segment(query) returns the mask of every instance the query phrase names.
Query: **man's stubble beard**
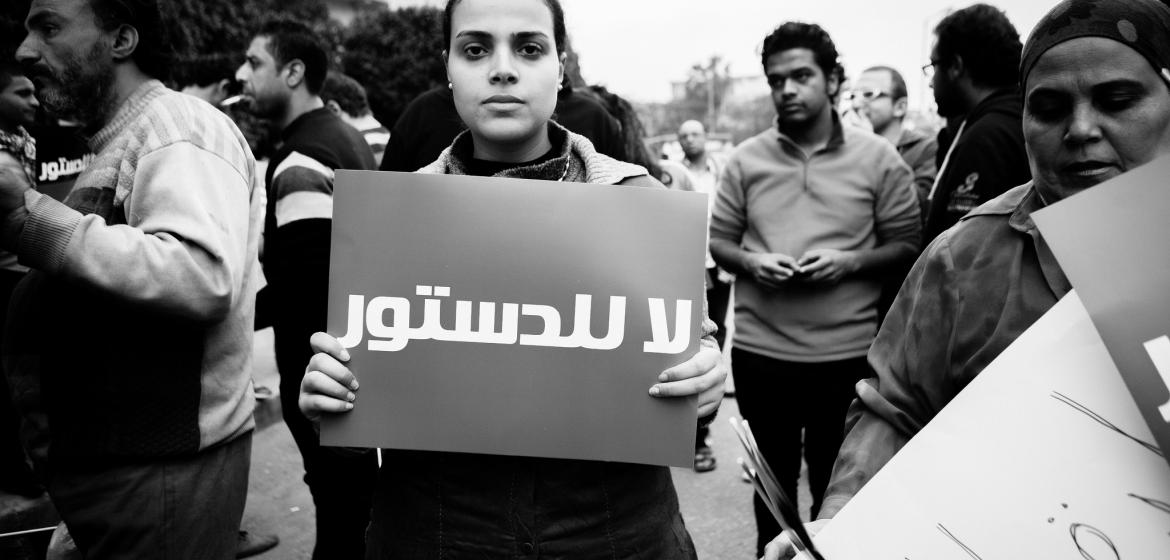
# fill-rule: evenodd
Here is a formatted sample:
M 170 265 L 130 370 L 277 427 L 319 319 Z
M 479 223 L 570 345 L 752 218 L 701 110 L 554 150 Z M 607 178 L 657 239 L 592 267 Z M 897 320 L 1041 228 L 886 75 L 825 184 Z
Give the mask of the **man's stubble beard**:
M 83 123 L 89 128 L 95 128 L 103 125 L 113 107 L 114 73 L 113 63 L 101 45 L 95 45 L 83 58 L 69 57 L 64 60 L 64 67 L 59 73 L 51 71 L 51 76 L 38 88 L 37 97 L 45 108 L 57 116 L 74 120 Z

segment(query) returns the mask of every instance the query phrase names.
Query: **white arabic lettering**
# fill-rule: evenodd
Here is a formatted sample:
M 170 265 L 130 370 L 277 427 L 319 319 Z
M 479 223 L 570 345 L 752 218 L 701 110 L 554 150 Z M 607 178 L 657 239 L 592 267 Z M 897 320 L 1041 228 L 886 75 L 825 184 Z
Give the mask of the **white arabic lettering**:
M 562 318 L 558 310 L 551 305 L 483 302 L 478 302 L 478 324 L 473 321 L 475 302 L 456 299 L 453 329 L 445 328 L 442 323 L 443 298 L 451 297 L 451 287 L 417 285 L 415 296 L 424 296 L 421 325 L 411 327 L 411 301 L 405 298 L 385 296 L 373 297 L 367 305 L 365 295 L 350 295 L 348 300 L 346 334 L 337 340 L 345 348 L 357 347 L 368 333 L 367 348 L 372 351 L 394 352 L 403 350 L 410 341 L 428 340 L 493 344 L 517 344 L 527 346 L 613 350 L 621 345 L 625 336 L 626 297 L 610 296 L 607 326 L 604 336 L 596 337 L 592 331 L 592 295 L 575 293 L 574 312 L 571 334 L 562 335 Z M 676 354 L 685 350 L 689 344 L 692 300 L 677 300 L 675 335 L 670 338 L 667 324 L 665 299 L 650 298 L 651 325 L 653 340 L 644 344 L 644 352 Z M 542 327 L 539 333 L 518 333 L 520 315 L 541 319 Z M 496 330 L 497 308 L 500 316 L 500 329 Z M 388 321 L 386 316 L 388 310 L 392 312 Z

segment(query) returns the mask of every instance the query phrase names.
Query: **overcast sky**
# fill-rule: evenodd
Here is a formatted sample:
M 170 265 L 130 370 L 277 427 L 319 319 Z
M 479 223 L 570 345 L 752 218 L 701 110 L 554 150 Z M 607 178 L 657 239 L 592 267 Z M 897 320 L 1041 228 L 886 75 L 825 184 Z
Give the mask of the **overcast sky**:
M 851 77 L 867 67 L 879 64 L 897 67 L 907 80 L 912 106 L 921 106 L 922 96 L 931 97 L 924 85 L 920 67 L 928 61 L 932 26 L 951 9 L 958 9 L 974 3 L 945 0 L 657 0 L 562 0 L 569 32 L 587 82 L 603 84 L 627 98 L 644 101 L 665 101 L 671 96 L 670 82 L 685 79 L 689 68 L 717 53 L 732 64 L 733 75 L 748 75 L 762 73 L 758 51 L 763 38 L 782 21 L 795 20 L 818 23 L 831 33 Z M 1022 42 L 1040 17 L 1057 2 L 1053 0 L 1000 0 L 989 2 L 1003 9 L 1019 30 Z M 390 0 L 393 6 L 425 4 L 443 6 L 444 0 Z

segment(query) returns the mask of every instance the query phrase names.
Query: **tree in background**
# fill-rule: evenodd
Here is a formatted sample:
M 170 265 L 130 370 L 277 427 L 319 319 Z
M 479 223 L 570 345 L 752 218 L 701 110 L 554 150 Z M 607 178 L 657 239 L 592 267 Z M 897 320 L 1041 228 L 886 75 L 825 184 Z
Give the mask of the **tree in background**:
M 378 120 L 391 127 L 408 103 L 424 91 L 448 82 L 441 54 L 445 47 L 442 38 L 442 10 L 432 7 L 411 7 L 392 10 L 382 6 L 364 8 L 345 31 L 342 45 L 341 64 L 345 72 L 365 87 L 372 111 Z
M 715 131 L 719 122 L 719 117 L 727 92 L 731 85 L 730 64 L 723 62 L 721 56 L 713 55 L 706 63 L 694 64 L 689 73 L 685 86 L 685 95 L 682 101 L 682 109 L 694 116 L 689 116 L 705 123 L 708 131 Z M 688 119 L 684 117 L 678 124 Z

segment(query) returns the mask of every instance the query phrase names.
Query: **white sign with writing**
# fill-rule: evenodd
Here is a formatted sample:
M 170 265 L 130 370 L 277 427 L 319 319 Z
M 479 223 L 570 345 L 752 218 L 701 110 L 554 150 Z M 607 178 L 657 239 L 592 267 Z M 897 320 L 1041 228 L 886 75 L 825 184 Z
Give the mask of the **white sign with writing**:
M 834 560 L 946 560 L 1041 558 L 1077 560 L 1170 559 L 1170 469 L 1076 293 L 1070 293 L 1009 347 L 897 454 L 815 539 L 825 557 Z M 1160 351 L 1155 340 L 1149 353 L 1156 358 Z

